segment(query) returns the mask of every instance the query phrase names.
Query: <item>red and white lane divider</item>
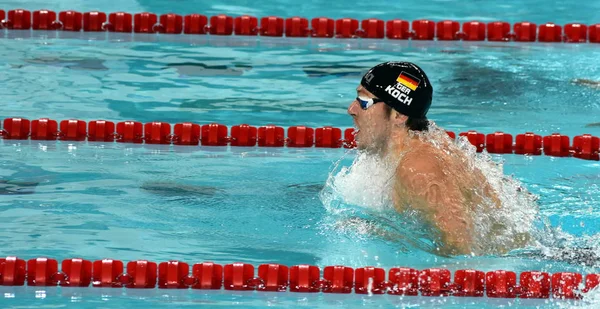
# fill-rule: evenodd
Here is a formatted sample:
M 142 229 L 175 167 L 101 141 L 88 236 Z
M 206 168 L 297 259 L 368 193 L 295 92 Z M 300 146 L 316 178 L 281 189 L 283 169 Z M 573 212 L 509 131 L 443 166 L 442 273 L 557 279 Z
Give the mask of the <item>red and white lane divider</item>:
M 97 11 L 81 12 L 70 10 L 57 13 L 51 10 L 37 10 L 32 12 L 24 9 L 15 9 L 6 11 L 0 10 L 0 28 L 11 30 L 56 30 L 74 32 L 98 32 L 102 31 L 128 33 L 150 33 L 227 36 L 233 35 L 244 36 L 290 37 L 389 39 L 393 40 L 484 41 L 503 42 L 507 41 L 526 42 L 537 42 L 600 43 L 600 24 L 587 25 L 579 23 L 570 23 L 563 26 L 553 23 L 537 24 L 525 21 L 516 23 L 512 27 L 508 22 L 498 21 L 486 23 L 478 21 L 468 21 L 461 24 L 457 21 L 449 20 L 436 21 L 424 19 L 411 21 L 396 19 L 386 21 L 374 18 L 359 20 L 351 18 L 334 19 L 325 17 L 320 17 L 309 19 L 302 17 L 292 17 L 286 18 L 275 16 L 258 17 L 247 15 L 237 16 L 221 15 L 209 16 L 193 13 L 184 16 L 172 13 L 159 15 L 148 12 L 143 12 L 134 14 L 123 12 L 106 13 Z
M 223 124 L 213 123 L 202 125 L 190 122 L 178 123 L 173 126 L 165 122 L 153 122 L 143 123 L 135 121 L 124 121 L 116 123 L 104 120 L 85 121 L 73 119 L 58 121 L 46 118 L 30 120 L 23 118 L 5 118 L 0 136 L 6 140 L 53 140 L 134 143 L 206 146 L 285 147 L 352 148 L 356 146 L 353 128 L 344 129 L 342 138 L 342 129 L 329 126 L 314 128 L 303 126 L 292 126 L 285 129 L 279 126 L 269 125 L 257 127 L 245 124 L 236 125 L 229 128 Z M 467 138 L 470 143 L 476 147 L 477 152 L 481 152 L 485 149 L 490 153 L 500 154 L 543 155 L 559 157 L 574 157 L 587 160 L 599 160 L 600 146 L 600 138 L 589 134 L 578 135 L 572 138 L 558 133 L 543 136 L 530 132 L 515 135 L 514 141 L 511 134 L 500 132 L 485 134 L 472 130 L 458 133 Z M 451 138 L 456 139 L 456 132 L 446 131 Z
M 290 267 L 278 264 L 261 264 L 256 269 L 253 264 L 237 263 L 223 265 L 207 262 L 193 264 L 191 275 L 189 263 L 174 260 L 158 263 L 146 260 L 128 261 L 125 270 L 123 261 L 110 259 L 91 261 L 78 258 L 62 260 L 60 271 L 57 259 L 41 257 L 26 261 L 13 256 L 0 259 L 0 286 L 57 286 L 80 287 L 131 288 L 152 289 L 157 287 L 161 289 L 213 289 L 270 291 L 274 292 L 335 293 L 377 294 L 437 296 L 478 297 L 506 298 L 579 299 L 600 284 L 600 274 L 587 274 L 584 279 L 582 274 L 571 272 L 550 273 L 535 271 L 522 272 L 518 277 L 515 272 L 503 270 L 485 272 L 472 269 L 455 270 L 453 281 L 450 269 L 434 268 L 419 270 L 408 267 L 395 267 L 386 272 L 384 268 L 370 267 L 353 268 L 341 265 L 323 267 L 323 273 L 317 265 L 295 265 Z

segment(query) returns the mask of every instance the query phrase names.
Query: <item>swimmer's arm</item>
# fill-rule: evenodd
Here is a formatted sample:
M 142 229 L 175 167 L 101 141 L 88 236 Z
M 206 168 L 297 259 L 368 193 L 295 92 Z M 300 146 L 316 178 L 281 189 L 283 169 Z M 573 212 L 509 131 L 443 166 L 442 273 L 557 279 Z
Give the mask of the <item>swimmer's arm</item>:
M 413 206 L 425 214 L 426 220 L 440 231 L 442 238 L 442 243 L 440 247 L 440 253 L 454 255 L 467 254 L 471 254 L 472 238 L 472 222 L 468 217 L 462 201 L 462 195 L 457 187 L 447 185 L 450 180 L 436 164 L 431 164 L 436 160 L 423 160 L 420 157 L 419 162 L 412 162 L 399 167 L 396 174 L 399 179 L 397 183 L 401 182 L 408 194 L 414 196 L 420 203 Z M 402 166 L 410 166 L 410 168 L 406 168 Z

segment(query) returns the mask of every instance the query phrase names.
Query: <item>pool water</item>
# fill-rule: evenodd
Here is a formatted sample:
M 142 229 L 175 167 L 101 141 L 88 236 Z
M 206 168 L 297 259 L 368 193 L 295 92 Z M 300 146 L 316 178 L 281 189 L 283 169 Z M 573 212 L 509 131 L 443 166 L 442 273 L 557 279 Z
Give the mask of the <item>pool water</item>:
M 321 127 L 327 125 L 344 128 L 353 126 L 346 109 L 365 70 L 386 60 L 407 60 L 419 64 L 429 76 L 434 88 L 434 101 L 429 116 L 439 126 L 458 133 L 471 129 L 486 133 L 502 131 L 513 135 L 530 131 L 542 135 L 558 132 L 572 137 L 586 132 L 600 137 L 600 89 L 577 80 L 600 80 L 600 73 L 594 65 L 600 57 L 598 46 L 591 44 L 502 44 L 361 42 L 222 38 L 196 43 L 154 41 L 140 35 L 138 41 L 51 39 L 35 33 L 29 39 L 0 39 L 0 98 L 3 103 L 0 119 L 10 117 L 123 121 L 220 123 L 230 127 L 237 124 Z M 414 245 L 422 235 L 406 226 L 385 220 L 389 213 L 343 202 L 335 206 L 323 198 L 327 181 L 335 178 L 341 168 L 352 164 L 357 152 L 344 149 L 288 149 L 162 146 L 82 142 L 0 141 L 0 256 L 15 255 L 27 259 L 35 257 L 136 260 L 233 263 L 265 263 L 329 265 L 429 268 L 496 270 L 598 273 L 598 267 L 518 255 L 445 258 Z M 144 307 L 188 306 L 197 304 L 251 307 L 277 306 L 412 307 L 480 307 L 484 306 L 581 307 L 598 305 L 596 293 L 584 301 L 507 300 L 343 295 L 323 295 L 187 291 L 144 291 L 16 287 L 1 287 L 1 307 L 77 306 Z M 541 156 L 493 155 L 493 159 L 538 198 L 540 220 L 547 220 L 554 233 L 552 248 L 591 248 L 600 254 L 600 164 L 596 161 Z M 414 3 L 405 19 L 424 18 L 466 20 L 478 17 L 485 21 L 498 18 L 493 12 L 504 12 L 505 21 L 599 22 L 597 4 L 585 3 L 576 10 L 547 5 L 533 9 L 539 3 L 530 0 L 526 9 L 491 1 L 477 2 L 478 11 L 463 3 L 441 1 L 428 4 Z M 313 17 L 316 2 L 297 7 L 281 2 L 218 4 L 204 2 L 108 1 L 96 6 L 60 0 L 49 9 L 148 11 L 189 13 L 206 6 L 206 14 L 222 13 Z M 373 11 L 365 10 L 366 4 L 350 7 L 337 1 L 321 13 L 334 18 L 341 16 L 391 18 L 400 5 L 371 2 Z M 372 226 L 390 228 L 408 237 L 393 242 L 373 233 Z M 41 9 L 45 4 L 3 1 L 0 8 Z M 366 183 L 350 185 L 346 190 L 370 190 Z

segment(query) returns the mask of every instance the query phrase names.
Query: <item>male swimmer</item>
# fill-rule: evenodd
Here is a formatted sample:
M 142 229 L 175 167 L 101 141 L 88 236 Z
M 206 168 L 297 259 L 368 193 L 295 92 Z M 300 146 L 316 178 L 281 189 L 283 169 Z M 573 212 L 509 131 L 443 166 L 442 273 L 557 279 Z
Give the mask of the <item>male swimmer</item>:
M 401 212 L 409 209 L 418 213 L 425 222 L 439 232 L 440 238 L 436 249 L 440 255 L 453 255 L 491 253 L 489 249 L 482 248 L 476 231 L 474 217 L 487 209 L 503 207 L 496 192 L 479 169 L 473 166 L 466 166 L 466 155 L 444 134 L 443 138 L 433 139 L 424 138 L 431 130 L 427 115 L 432 102 L 433 87 L 424 71 L 415 64 L 407 62 L 386 62 L 373 67 L 365 74 L 356 90 L 358 95 L 348 108 L 348 114 L 352 116 L 357 129 L 355 137 L 358 149 L 374 156 L 378 156 L 385 162 L 391 162 L 395 169 L 391 197 L 396 211 Z M 498 248 L 493 253 L 503 253 L 522 246 L 528 241 L 529 235 L 521 232 Z M 494 226 L 486 237 L 493 237 L 493 229 L 503 229 L 500 222 L 498 226 Z

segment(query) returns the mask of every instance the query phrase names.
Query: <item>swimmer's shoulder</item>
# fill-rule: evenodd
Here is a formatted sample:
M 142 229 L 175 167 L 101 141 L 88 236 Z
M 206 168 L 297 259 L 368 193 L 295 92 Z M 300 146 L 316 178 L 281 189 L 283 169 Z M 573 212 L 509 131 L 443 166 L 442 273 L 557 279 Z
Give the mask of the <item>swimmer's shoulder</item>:
M 427 146 L 421 147 L 405 154 L 400 161 L 396 170 L 396 176 L 403 178 L 410 178 L 417 174 L 439 177 L 443 175 L 442 163 L 443 164 L 440 156 Z

